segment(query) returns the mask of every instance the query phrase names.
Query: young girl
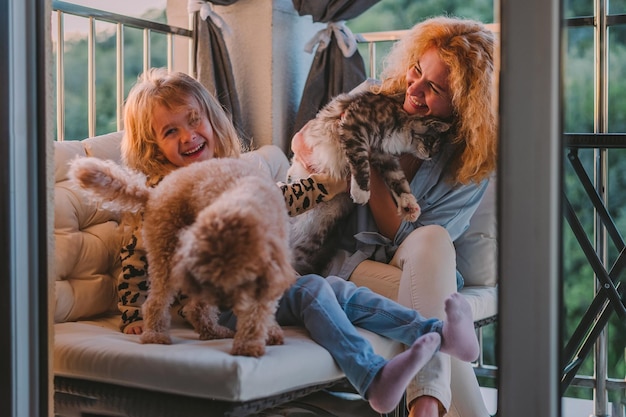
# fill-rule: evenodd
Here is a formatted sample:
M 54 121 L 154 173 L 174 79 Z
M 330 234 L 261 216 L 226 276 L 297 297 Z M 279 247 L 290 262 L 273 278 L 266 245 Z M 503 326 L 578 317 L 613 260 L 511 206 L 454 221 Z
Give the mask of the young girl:
M 454 295 L 445 301 L 446 320 L 426 319 L 413 310 L 401 306 L 377 294 L 336 277 L 323 278 L 316 275 L 302 276 L 284 295 L 275 314 L 280 325 L 304 325 L 314 340 L 328 350 L 359 393 L 379 412 L 389 412 L 396 406 L 410 380 L 438 349 L 466 361 L 474 360 L 479 353 L 469 305 L 461 296 Z M 167 73 L 163 68 L 146 71 L 130 92 L 125 107 L 125 134 L 122 143 L 122 158 L 127 165 L 146 174 L 152 186 L 174 169 L 215 157 L 238 157 L 240 153 L 239 140 L 229 119 L 215 98 L 197 81 L 184 73 Z M 142 333 L 140 307 L 148 293 L 148 268 L 139 233 L 141 225 L 137 224 L 130 243 L 122 251 L 123 272 L 119 282 L 119 299 L 124 332 L 134 334 Z M 281 184 L 287 200 L 303 191 L 308 194 L 310 204 L 327 199 L 344 188 L 346 184 L 330 184 L 329 188 L 317 183 L 318 178 L 310 178 L 294 186 Z M 389 361 L 374 353 L 371 344 L 356 331 L 356 325 L 408 345 L 407 350 Z M 231 311 L 221 314 L 220 322 L 234 329 L 237 322 Z

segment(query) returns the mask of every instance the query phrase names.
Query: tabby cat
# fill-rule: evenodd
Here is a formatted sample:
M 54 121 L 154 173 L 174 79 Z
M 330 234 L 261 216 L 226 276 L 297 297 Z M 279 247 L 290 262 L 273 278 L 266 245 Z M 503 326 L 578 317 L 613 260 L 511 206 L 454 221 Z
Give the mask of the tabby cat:
M 373 166 L 380 173 L 398 208 L 398 215 L 411 222 L 417 220 L 420 209 L 399 163 L 398 156 L 403 153 L 410 153 L 421 159 L 429 159 L 438 152 L 442 141 L 451 124 L 435 118 L 408 114 L 402 107 L 402 102 L 387 95 L 363 92 L 355 94 L 341 94 L 320 110 L 316 117 L 306 125 L 302 132 L 304 143 L 313 151 L 308 164 L 312 171 L 326 173 L 336 180 L 351 176 L 350 194 L 354 202 L 365 205 L 370 199 L 370 170 Z M 294 218 L 291 233 L 291 242 L 294 253 L 294 267 L 301 273 L 320 272 L 327 263 L 336 243 L 331 237 L 336 232 L 337 224 L 351 211 L 351 200 L 340 195 Z M 287 174 L 287 181 L 308 176 L 310 172 L 295 156 Z

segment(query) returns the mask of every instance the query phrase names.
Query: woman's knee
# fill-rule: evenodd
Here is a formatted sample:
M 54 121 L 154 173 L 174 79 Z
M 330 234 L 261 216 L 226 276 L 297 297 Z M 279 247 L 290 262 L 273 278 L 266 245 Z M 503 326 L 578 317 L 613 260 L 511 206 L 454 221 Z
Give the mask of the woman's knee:
M 443 227 L 439 225 L 426 225 L 416 229 L 410 233 L 403 243 L 409 241 L 424 242 L 431 244 L 441 245 L 453 249 L 453 243 L 447 230 Z
M 419 228 L 410 233 L 399 247 L 396 253 L 397 262 L 400 267 L 406 261 L 425 259 L 431 259 L 434 257 L 441 262 L 453 262 L 455 265 L 456 255 L 454 245 L 449 234 L 446 229 L 438 225 L 426 225 Z
M 399 267 L 402 272 L 398 295 L 398 301 L 402 304 L 410 307 L 427 316 L 443 317 L 443 299 L 456 290 L 456 253 L 449 234 L 442 226 L 423 226 L 411 233 L 398 249 L 391 262 L 395 266 Z

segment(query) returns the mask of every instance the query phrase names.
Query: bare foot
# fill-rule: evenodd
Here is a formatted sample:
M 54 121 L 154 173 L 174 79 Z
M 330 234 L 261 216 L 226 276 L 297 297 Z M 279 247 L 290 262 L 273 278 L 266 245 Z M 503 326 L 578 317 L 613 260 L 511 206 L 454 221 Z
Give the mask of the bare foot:
M 441 338 L 439 334 L 434 332 L 425 334 L 416 340 L 411 347 L 393 358 L 378 372 L 367 391 L 366 395 L 370 405 L 374 410 L 380 413 L 387 413 L 393 410 L 399 402 L 406 388 L 411 380 L 419 371 L 432 357 L 437 350 L 441 342 Z
M 443 324 L 442 335 L 441 352 L 451 355 L 463 361 L 472 361 L 476 360 L 479 354 L 479 346 L 474 326 L 471 308 L 469 304 L 461 294 L 457 293 L 453 293 L 445 300 L 445 307 L 446 319 Z

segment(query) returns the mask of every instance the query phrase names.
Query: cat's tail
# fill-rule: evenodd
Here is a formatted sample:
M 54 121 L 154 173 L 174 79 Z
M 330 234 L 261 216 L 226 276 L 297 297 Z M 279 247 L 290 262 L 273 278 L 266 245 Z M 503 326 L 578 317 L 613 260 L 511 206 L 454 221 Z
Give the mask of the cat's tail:
M 118 212 L 136 212 L 144 208 L 149 198 L 150 189 L 146 184 L 146 176 L 121 166 L 109 160 L 104 160 L 93 157 L 75 158 L 71 163 L 68 175 L 70 180 L 80 187 L 84 193 L 97 202 L 101 203 L 102 207 Z

